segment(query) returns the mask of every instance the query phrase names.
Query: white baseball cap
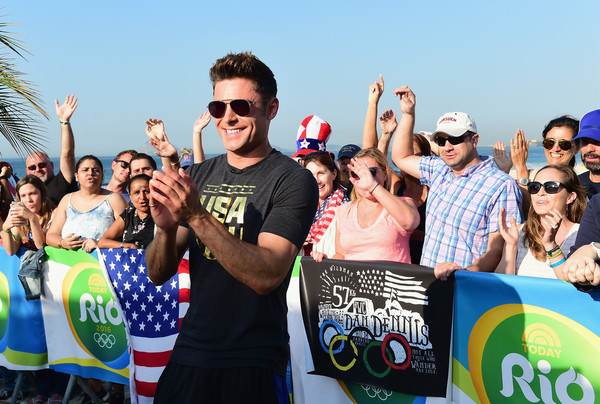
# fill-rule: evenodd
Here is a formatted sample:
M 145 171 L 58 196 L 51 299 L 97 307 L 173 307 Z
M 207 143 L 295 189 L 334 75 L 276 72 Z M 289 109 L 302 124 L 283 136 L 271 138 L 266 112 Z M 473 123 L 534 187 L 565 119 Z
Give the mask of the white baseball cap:
M 439 133 L 444 133 L 452 137 L 460 137 L 468 131 L 477 133 L 476 125 L 473 119 L 468 114 L 461 112 L 451 112 L 443 115 L 438 119 L 436 129 L 432 136 L 433 137 Z

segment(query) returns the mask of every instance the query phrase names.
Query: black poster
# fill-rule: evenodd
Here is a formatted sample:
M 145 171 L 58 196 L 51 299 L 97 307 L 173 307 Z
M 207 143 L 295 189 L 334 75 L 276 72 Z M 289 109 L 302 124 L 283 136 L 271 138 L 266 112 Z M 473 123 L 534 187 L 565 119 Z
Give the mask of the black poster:
M 327 376 L 346 381 L 375 386 L 407 394 L 442 397 L 446 395 L 450 350 L 454 286 L 454 277 L 444 283 L 436 279 L 432 269 L 414 265 L 385 262 L 367 262 L 328 260 L 318 263 L 311 258 L 303 258 L 301 262 L 301 299 L 303 318 L 315 369 L 313 373 Z

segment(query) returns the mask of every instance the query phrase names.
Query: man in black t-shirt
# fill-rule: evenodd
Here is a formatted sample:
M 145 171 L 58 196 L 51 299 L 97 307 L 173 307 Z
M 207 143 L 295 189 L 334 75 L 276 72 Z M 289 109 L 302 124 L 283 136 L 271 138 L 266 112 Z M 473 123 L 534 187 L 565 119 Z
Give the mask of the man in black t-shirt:
M 150 184 L 152 213 L 157 229 L 156 237 L 145 252 L 149 276 L 155 284 L 162 284 L 174 275 L 186 248 L 190 249 L 190 304 L 169 362 L 158 383 L 154 403 L 193 402 L 220 403 L 283 403 L 289 400 L 285 377 L 288 349 L 286 290 L 289 283 L 292 264 L 310 228 L 318 202 L 317 186 L 310 172 L 271 147 L 268 138 L 269 123 L 278 112 L 277 86 L 271 70 L 251 53 L 228 54 L 214 64 L 210 72 L 214 93 L 209 109 L 227 153 L 177 172 L 166 166 L 163 173 L 156 171 Z M 169 157 L 176 166 L 177 155 Z
M 61 105 L 55 100 L 56 111 L 61 129 L 61 144 L 60 167 L 58 175 L 54 175 L 54 165 L 45 152 L 37 151 L 30 153 L 26 159 L 26 173 L 39 177 L 46 185 L 50 199 L 57 206 L 64 195 L 78 190 L 77 183 L 75 180 L 75 167 L 74 138 L 70 122 L 71 117 L 77 107 L 77 98 L 72 95 L 67 95 L 65 102 Z

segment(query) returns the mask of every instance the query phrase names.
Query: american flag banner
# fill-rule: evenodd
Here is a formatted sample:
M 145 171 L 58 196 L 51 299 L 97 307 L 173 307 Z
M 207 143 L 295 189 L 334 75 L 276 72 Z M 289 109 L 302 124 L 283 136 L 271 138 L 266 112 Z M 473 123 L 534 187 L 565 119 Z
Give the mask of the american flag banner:
M 123 312 L 132 350 L 130 370 L 131 403 L 152 403 L 158 379 L 167 363 L 178 334 L 180 324 L 189 306 L 190 279 L 189 274 L 189 262 L 186 257 L 182 261 L 177 274 L 161 286 L 154 285 L 148 276 L 144 249 L 101 249 L 98 254 L 100 263 L 105 267 L 110 278 L 110 282 L 118 298 Z

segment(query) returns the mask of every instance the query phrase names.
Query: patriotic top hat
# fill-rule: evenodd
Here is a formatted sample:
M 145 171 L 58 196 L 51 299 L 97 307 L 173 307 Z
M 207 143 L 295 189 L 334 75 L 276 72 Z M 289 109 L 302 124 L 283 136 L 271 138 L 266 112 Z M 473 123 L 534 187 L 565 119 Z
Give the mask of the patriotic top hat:
M 318 151 L 326 151 L 326 142 L 327 142 L 331 133 L 331 126 L 325 121 L 316 115 L 312 115 L 305 118 L 300 125 L 297 136 L 297 152 L 292 157 L 304 156 L 307 154 Z

